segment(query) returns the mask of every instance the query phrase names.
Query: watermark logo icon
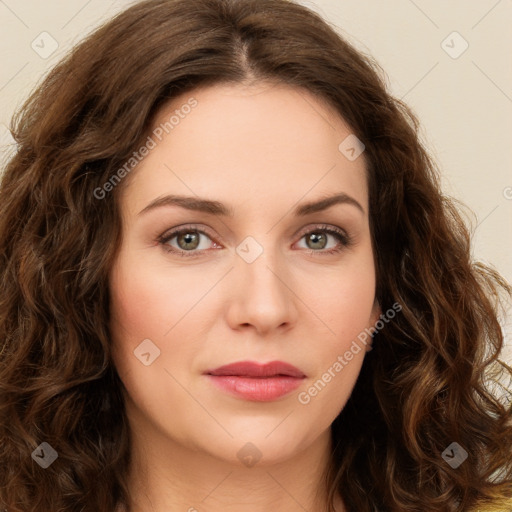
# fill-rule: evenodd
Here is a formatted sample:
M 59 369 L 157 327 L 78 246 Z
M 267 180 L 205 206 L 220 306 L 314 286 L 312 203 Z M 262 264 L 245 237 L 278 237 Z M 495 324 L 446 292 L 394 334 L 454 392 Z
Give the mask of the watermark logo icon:
M 31 46 L 34 51 L 43 59 L 47 59 L 58 49 L 59 45 L 57 41 L 47 32 L 43 31 L 32 41 Z
M 453 30 L 441 43 L 441 48 L 453 59 L 457 59 L 469 48 L 469 44 L 459 32 Z
M 467 459 L 468 455 L 467 451 L 460 445 L 456 442 L 452 442 L 442 453 L 442 458 L 454 469 L 458 468 L 463 462 Z
M 43 442 L 33 451 L 31 455 L 32 459 L 40 465 L 44 469 L 48 468 L 58 457 L 57 453 L 49 443 Z
M 263 248 L 252 236 L 248 236 L 237 246 L 236 251 L 238 255 L 248 263 L 254 262 L 263 252 Z
M 338 148 L 341 153 L 350 161 L 354 161 L 364 152 L 365 148 L 364 144 L 358 137 L 353 134 L 349 134 L 339 145 Z
M 159 348 L 149 339 L 145 339 L 138 345 L 134 351 L 135 356 L 146 366 L 150 365 L 160 356 L 161 352 Z
M 238 459 L 247 467 L 252 467 L 261 459 L 262 455 L 261 451 L 251 442 L 247 442 L 237 453 Z

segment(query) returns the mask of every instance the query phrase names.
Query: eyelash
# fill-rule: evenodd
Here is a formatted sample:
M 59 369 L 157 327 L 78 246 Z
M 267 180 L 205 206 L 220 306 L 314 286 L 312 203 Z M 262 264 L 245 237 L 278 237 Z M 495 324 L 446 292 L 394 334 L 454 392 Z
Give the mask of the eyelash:
M 189 225 L 161 235 L 157 240 L 167 252 L 174 254 L 180 257 L 201 257 L 206 250 L 198 250 L 184 251 L 168 245 L 168 242 L 177 236 L 185 233 L 196 232 L 205 235 L 212 240 L 212 237 L 205 231 L 193 225 Z M 350 237 L 343 231 L 339 229 L 324 225 L 320 225 L 303 234 L 300 238 L 301 239 L 308 235 L 321 232 L 329 234 L 335 237 L 341 243 L 333 249 L 321 250 L 303 249 L 310 255 L 329 255 L 339 253 L 347 247 L 351 245 L 352 241 Z

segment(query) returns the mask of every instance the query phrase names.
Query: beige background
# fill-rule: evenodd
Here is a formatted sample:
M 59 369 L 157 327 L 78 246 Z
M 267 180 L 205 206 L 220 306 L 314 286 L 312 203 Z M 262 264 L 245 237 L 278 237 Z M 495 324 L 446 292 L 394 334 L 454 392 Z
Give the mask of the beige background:
M 467 204 L 475 212 L 473 250 L 475 257 L 495 266 L 508 280 L 512 281 L 512 31 L 512 0 L 397 0 L 382 2 L 374 0 L 302 0 L 301 3 L 314 9 L 337 26 L 341 33 L 361 50 L 374 56 L 387 74 L 390 91 L 410 105 L 422 121 L 422 137 L 442 169 L 444 190 Z M 6 129 L 13 112 L 30 91 L 69 48 L 100 23 L 133 2 L 125 0 L 0 0 L 0 145 L 4 158 L 12 148 L 12 140 Z M 50 56 L 43 54 L 52 50 L 52 44 L 59 46 Z

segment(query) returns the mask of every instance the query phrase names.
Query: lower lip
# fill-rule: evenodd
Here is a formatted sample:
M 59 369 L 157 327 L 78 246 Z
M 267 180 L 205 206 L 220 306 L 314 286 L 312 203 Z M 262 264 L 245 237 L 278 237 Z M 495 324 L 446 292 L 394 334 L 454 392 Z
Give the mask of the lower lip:
M 214 384 L 223 390 L 243 399 L 255 401 L 271 401 L 286 395 L 300 386 L 302 379 L 288 376 L 280 376 L 264 378 L 253 378 L 237 376 L 218 376 L 208 375 Z

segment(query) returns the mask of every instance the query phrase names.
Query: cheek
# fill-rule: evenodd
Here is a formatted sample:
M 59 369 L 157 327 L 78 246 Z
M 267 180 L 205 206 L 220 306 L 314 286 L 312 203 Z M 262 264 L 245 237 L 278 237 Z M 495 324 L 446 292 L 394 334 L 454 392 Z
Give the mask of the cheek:
M 323 314 L 319 315 L 328 330 L 322 341 L 315 344 L 310 348 L 309 357 L 317 362 L 315 366 L 315 374 L 311 376 L 307 385 L 298 395 L 298 402 L 312 417 L 321 418 L 322 425 L 326 428 L 342 410 L 351 394 L 360 372 L 370 339 L 365 330 L 373 326 L 372 316 L 375 297 L 375 281 L 372 267 L 364 266 L 364 270 L 355 271 L 353 266 L 350 271 L 339 273 L 336 278 L 331 280 L 324 294 L 316 294 L 317 306 Z
M 134 349 L 138 340 L 139 344 L 143 339 L 154 337 L 159 322 L 155 321 L 159 313 L 154 308 L 155 293 L 148 290 L 146 284 L 141 278 L 140 274 L 124 275 L 120 272 L 111 283 L 111 331 L 114 339 L 114 343 L 124 347 Z
M 171 336 L 164 336 L 179 319 L 176 310 L 182 302 L 183 298 L 170 283 L 162 281 L 162 272 L 133 258 L 133 253 L 121 253 L 112 271 L 110 278 L 110 309 L 111 313 L 110 328 L 113 343 L 112 356 L 115 368 L 127 391 L 127 398 L 137 406 L 131 412 L 141 408 L 147 417 L 152 417 L 156 408 L 169 401 L 169 390 L 174 383 L 165 371 L 171 359 L 176 356 L 175 351 L 171 352 L 165 344 Z M 144 354 L 149 354 L 148 359 L 144 360 Z
M 150 340 L 161 351 L 161 338 L 167 329 L 165 321 L 165 310 L 172 311 L 173 305 L 168 303 L 171 294 L 165 295 L 164 289 L 151 273 L 142 265 L 128 256 L 127 252 L 121 252 L 110 276 L 110 328 L 113 344 L 113 356 L 117 370 L 120 376 L 133 372 L 141 371 L 144 366 L 136 357 L 134 353 L 144 340 Z M 161 353 L 152 365 L 157 365 Z M 153 347 L 154 355 L 158 353 Z
M 178 360 L 187 364 L 199 348 L 192 331 L 199 326 L 198 317 L 203 312 L 201 299 L 212 285 L 203 274 L 196 272 L 182 272 L 163 267 L 161 263 L 149 264 L 138 258 L 136 250 L 124 250 L 112 270 L 110 281 L 110 328 L 113 343 L 112 356 L 120 377 L 124 380 L 128 378 L 135 383 L 146 382 L 150 379 L 154 388 L 162 389 L 162 382 L 157 382 L 157 374 L 167 386 L 169 377 L 161 372 L 166 368 L 173 368 Z M 157 355 L 147 368 L 138 357 L 148 352 Z
M 140 340 L 147 338 L 152 338 L 163 340 L 166 334 L 185 314 L 194 303 L 198 302 L 206 287 L 204 276 L 170 270 L 157 265 L 151 265 L 132 257 L 122 256 L 113 270 L 110 281 L 111 289 L 111 320 L 113 330 L 123 335 L 123 339 Z
M 329 350 L 340 350 L 358 336 L 365 328 L 369 328 L 373 323 L 372 316 L 375 298 L 375 274 L 373 268 L 373 260 L 361 258 L 356 264 L 347 266 L 322 279 L 323 286 L 321 292 L 319 287 L 314 293 L 315 303 L 313 308 L 327 329 L 328 334 L 327 339 L 334 341 L 326 346 Z

